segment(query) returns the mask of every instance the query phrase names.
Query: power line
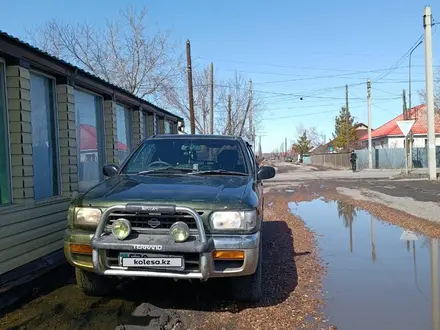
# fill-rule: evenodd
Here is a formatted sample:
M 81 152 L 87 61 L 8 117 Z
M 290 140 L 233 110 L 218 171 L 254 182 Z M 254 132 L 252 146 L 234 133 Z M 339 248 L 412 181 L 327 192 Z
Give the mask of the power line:
M 245 61 L 236 60 L 228 59 L 215 58 L 209 57 L 198 56 L 194 58 L 207 60 L 217 62 L 228 62 L 233 63 L 250 65 L 259 66 L 275 67 L 280 68 L 292 68 L 306 70 L 322 71 L 343 72 L 349 72 L 353 70 L 350 70 L 346 69 L 324 68 L 310 67 L 286 65 L 275 64 L 271 63 L 261 63 Z M 377 53 L 374 55 L 378 55 Z
M 392 72 L 398 68 L 409 55 L 412 49 L 424 38 L 424 34 L 422 34 L 414 44 L 409 48 L 405 54 L 400 57 L 395 64 L 390 67 L 389 70 L 383 73 L 376 78 L 373 82 L 377 82 L 379 81 L 390 74 Z

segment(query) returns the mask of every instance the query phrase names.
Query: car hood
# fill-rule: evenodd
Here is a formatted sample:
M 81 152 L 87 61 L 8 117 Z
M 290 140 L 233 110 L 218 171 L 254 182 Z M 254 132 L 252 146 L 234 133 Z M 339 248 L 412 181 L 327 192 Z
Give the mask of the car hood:
M 181 205 L 185 203 L 196 204 L 248 204 L 249 195 L 253 190 L 253 182 L 251 176 L 227 176 L 223 175 L 205 176 L 186 175 L 180 176 L 165 176 L 153 175 L 143 176 L 131 175 L 129 176 L 117 176 L 106 180 L 94 187 L 78 198 L 75 204 L 82 205 L 91 205 L 102 206 L 114 204 L 118 202 L 122 204 L 135 201 L 143 202 L 174 203 Z

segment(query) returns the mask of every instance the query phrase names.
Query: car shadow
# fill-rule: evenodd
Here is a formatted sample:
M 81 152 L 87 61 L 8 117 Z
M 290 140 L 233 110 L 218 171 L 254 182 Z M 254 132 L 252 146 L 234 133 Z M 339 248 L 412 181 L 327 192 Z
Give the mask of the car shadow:
M 15 323 L 13 329 L 38 327 L 49 326 L 55 316 L 59 317 L 57 322 L 71 322 L 82 329 L 88 329 L 97 324 L 104 325 L 110 330 L 119 325 L 141 324 L 146 325 L 165 320 L 173 324 L 184 323 L 185 315 L 181 311 L 194 312 L 224 312 L 237 313 L 245 309 L 278 305 L 287 299 L 294 291 L 298 283 L 298 278 L 295 260 L 311 253 L 307 251 L 294 251 L 292 232 L 284 221 L 268 221 L 263 224 L 263 256 L 262 297 L 259 303 L 240 303 L 230 298 L 231 288 L 228 281 L 221 279 L 212 279 L 205 283 L 184 281 L 177 282 L 167 279 L 145 279 L 125 280 L 108 296 L 100 298 L 85 296 L 74 284 L 72 267 L 64 267 L 52 272 L 33 284 L 33 290 L 27 287 L 28 292 L 35 292 L 27 299 L 21 300 L 20 304 L 15 304 L 14 308 L 19 315 L 27 315 L 26 321 L 20 316 L 19 324 Z M 31 299 L 39 302 L 27 304 Z M 8 307 L 8 311 L 15 312 Z M 0 318 L 0 329 L 2 324 Z
M 138 279 L 128 282 L 120 288 L 117 297 L 130 300 L 139 303 L 147 302 L 163 309 L 178 309 L 200 311 L 222 311 L 239 312 L 244 309 L 258 307 L 274 306 L 286 300 L 295 289 L 298 283 L 298 276 L 294 257 L 299 257 L 311 253 L 306 251 L 294 251 L 292 232 L 284 221 L 268 221 L 263 224 L 263 263 L 262 286 L 262 297 L 260 302 L 254 304 L 237 302 L 230 298 L 231 294 L 230 281 L 222 279 L 210 279 L 206 283 L 183 281 L 176 282 L 168 279 Z

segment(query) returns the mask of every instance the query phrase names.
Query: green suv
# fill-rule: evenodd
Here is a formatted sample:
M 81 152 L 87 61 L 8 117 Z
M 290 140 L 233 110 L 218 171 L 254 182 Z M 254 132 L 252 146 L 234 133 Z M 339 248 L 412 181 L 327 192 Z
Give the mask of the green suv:
M 177 279 L 194 279 L 205 281 L 211 278 L 230 278 L 236 299 L 248 301 L 259 301 L 261 292 L 262 254 L 263 188 L 262 180 L 273 178 L 276 170 L 269 166 L 258 166 L 251 146 L 240 137 L 207 135 L 157 135 L 144 140 L 120 167 L 113 164 L 104 166 L 103 171 L 107 179 L 83 193 L 71 202 L 68 213 L 68 224 L 64 244 L 64 250 L 67 260 L 74 266 L 78 285 L 87 295 L 103 295 L 113 289 L 119 278 L 126 277 L 157 277 Z

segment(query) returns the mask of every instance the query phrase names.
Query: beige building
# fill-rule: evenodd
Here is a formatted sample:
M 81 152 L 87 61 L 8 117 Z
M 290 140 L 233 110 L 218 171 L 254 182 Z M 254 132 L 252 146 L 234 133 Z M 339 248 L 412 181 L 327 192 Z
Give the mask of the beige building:
M 0 286 L 6 286 L 24 274 L 37 271 L 63 259 L 63 240 L 68 204 L 71 198 L 104 179 L 101 167 L 107 163 L 120 163 L 146 137 L 156 134 L 177 133 L 179 126 L 183 126 L 183 119 L 100 79 L 76 67 L 49 55 L 0 31 Z

